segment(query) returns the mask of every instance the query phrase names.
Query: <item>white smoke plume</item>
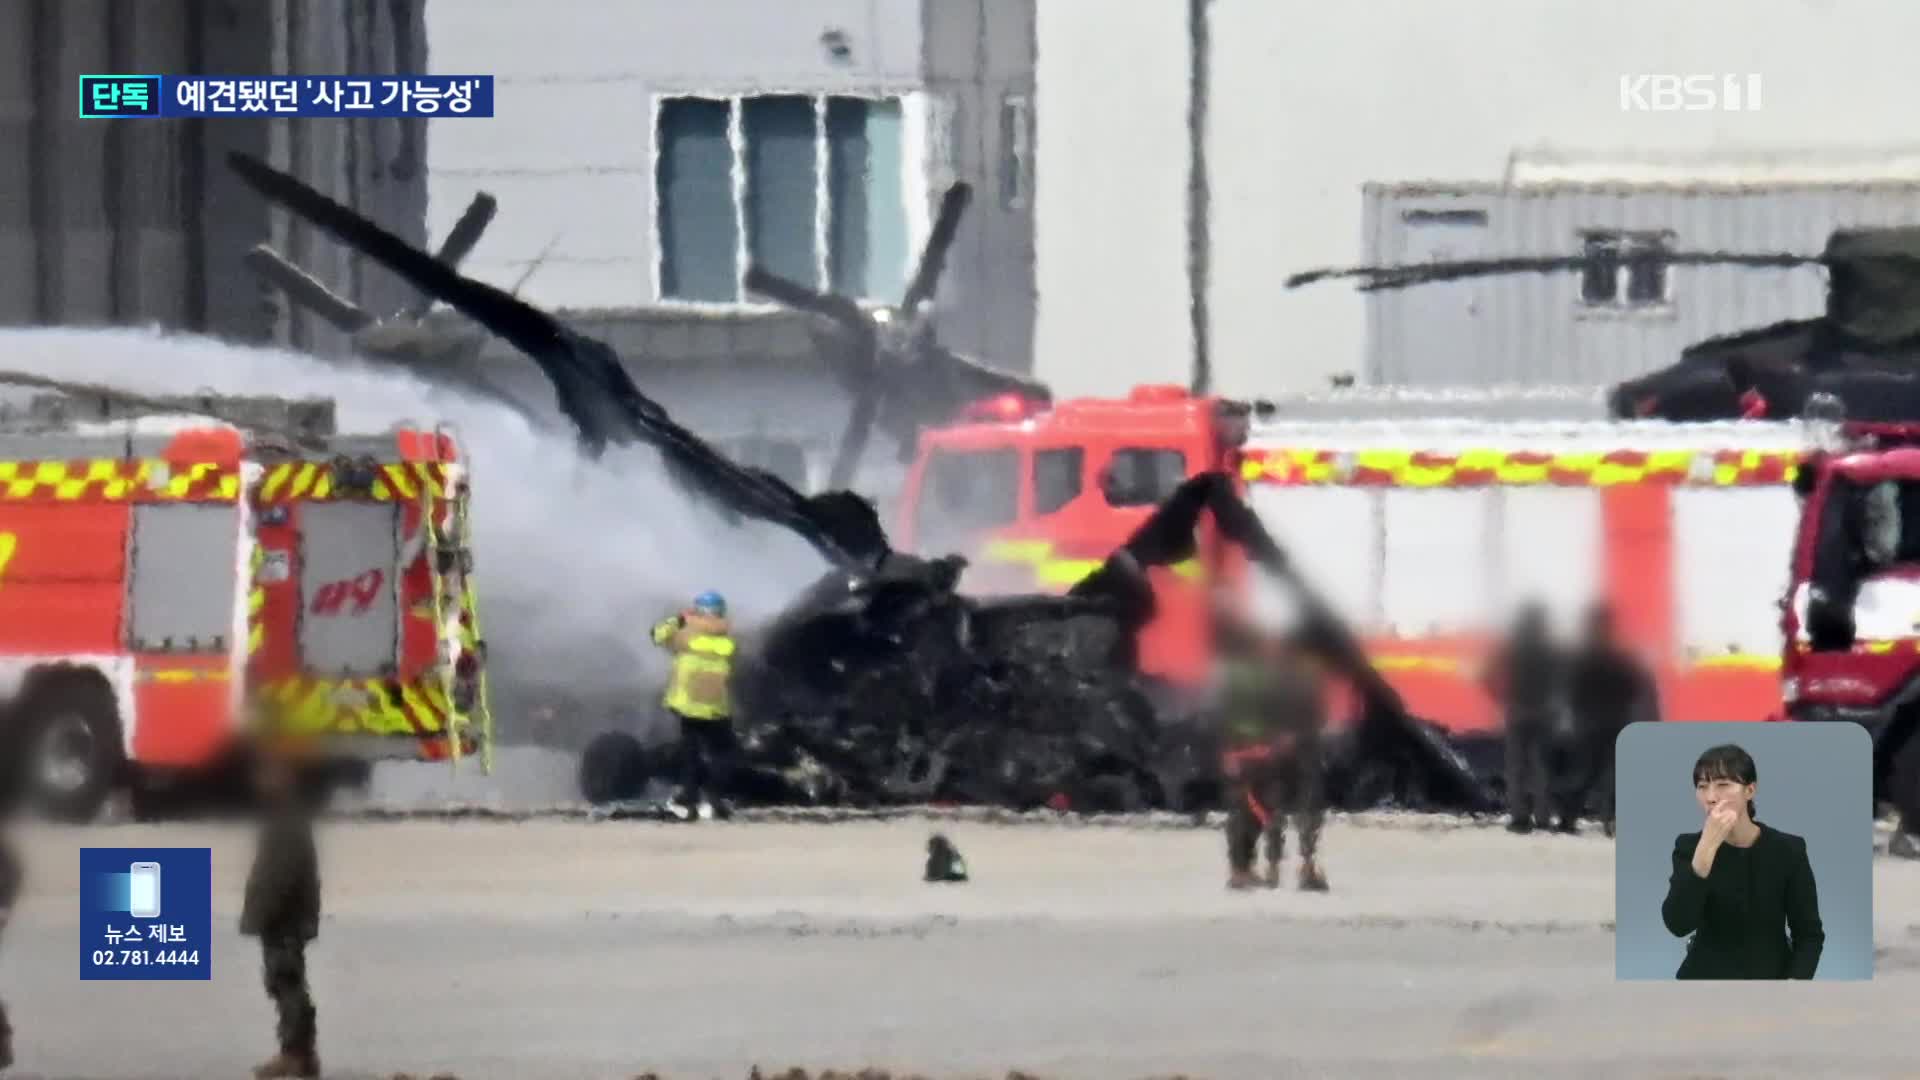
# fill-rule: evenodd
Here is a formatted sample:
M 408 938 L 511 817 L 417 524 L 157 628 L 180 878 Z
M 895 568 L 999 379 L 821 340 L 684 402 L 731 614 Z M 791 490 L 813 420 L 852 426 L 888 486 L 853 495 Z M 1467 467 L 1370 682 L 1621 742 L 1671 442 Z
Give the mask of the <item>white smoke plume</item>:
M 673 486 L 652 451 L 611 451 L 602 463 L 587 463 L 566 435 L 540 432 L 502 405 L 429 384 L 393 369 L 331 363 L 287 350 L 236 346 L 202 337 L 146 330 L 0 329 L 0 368 L 151 394 L 215 393 L 333 398 L 342 433 L 378 433 L 397 423 L 451 423 L 471 462 L 474 494 L 475 570 L 503 740 L 574 744 L 622 714 L 643 727 L 664 674 L 664 662 L 646 637 L 653 621 L 707 588 L 724 593 L 737 624 L 750 625 L 771 615 L 825 568 L 803 541 L 759 523 L 732 526 Z M 0 388 L 0 396 L 19 402 L 35 392 Z

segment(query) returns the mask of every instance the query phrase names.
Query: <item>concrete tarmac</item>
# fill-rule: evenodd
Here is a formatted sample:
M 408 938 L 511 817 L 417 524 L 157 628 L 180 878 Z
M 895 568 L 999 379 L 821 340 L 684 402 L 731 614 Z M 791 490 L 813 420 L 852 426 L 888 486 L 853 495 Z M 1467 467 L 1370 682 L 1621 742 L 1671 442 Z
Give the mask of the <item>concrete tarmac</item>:
M 824 824 L 336 823 L 323 830 L 327 915 L 309 959 L 329 1077 L 450 1072 L 476 1078 L 744 1077 L 750 1067 L 890 1067 L 936 1076 L 1002 1076 L 1010 1069 L 1091 1080 L 1182 1074 L 1198 1078 L 1920 1076 L 1911 1024 L 1920 990 L 1920 865 L 1876 862 L 1877 976 L 1871 983 L 1621 984 L 1613 981 L 1613 843 L 1601 837 L 1515 836 L 1436 818 L 1336 818 L 1325 835 L 1331 895 L 1282 892 L 1227 893 L 1220 834 L 1211 830 L 907 821 Z M 251 839 L 232 827 L 171 825 L 32 830 L 21 837 L 30 883 L 0 948 L 0 991 L 14 1016 L 18 1065 L 8 1076 L 236 1078 L 271 1051 L 273 1015 L 260 987 L 257 947 L 234 932 Z M 210 983 L 81 983 L 77 969 L 77 848 L 82 845 L 214 847 L 214 975 Z M 926 837 L 937 827 L 956 839 L 976 880 L 938 887 L 919 881 Z

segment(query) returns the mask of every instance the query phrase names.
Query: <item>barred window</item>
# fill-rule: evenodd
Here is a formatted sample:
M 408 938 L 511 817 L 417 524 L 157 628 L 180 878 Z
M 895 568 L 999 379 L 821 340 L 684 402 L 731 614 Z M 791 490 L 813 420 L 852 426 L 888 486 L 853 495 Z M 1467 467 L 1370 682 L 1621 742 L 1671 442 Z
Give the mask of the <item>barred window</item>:
M 904 288 L 908 257 L 901 99 L 782 94 L 736 97 L 678 96 L 659 99 L 656 115 L 655 217 L 659 299 L 732 304 L 746 299 L 742 282 L 749 261 L 804 284 L 862 298 L 895 299 Z
M 1663 232 L 1590 231 L 1582 234 L 1583 247 L 1587 261 L 1582 273 L 1581 299 L 1584 305 L 1591 307 L 1621 307 L 1634 308 L 1662 306 L 1670 302 L 1670 263 L 1638 260 L 1634 256 L 1665 253 L 1672 250 L 1672 234 Z

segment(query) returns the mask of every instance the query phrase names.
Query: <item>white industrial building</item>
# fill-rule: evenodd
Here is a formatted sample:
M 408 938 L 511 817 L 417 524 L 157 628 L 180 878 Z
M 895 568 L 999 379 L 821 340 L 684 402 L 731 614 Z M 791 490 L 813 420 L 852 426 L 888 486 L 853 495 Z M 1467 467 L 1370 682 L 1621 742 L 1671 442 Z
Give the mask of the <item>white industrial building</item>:
M 1920 35 L 1920 5 L 1902 0 L 1482 0 L 1447 5 L 1426 0 L 1357 0 L 1347 4 L 1204 0 L 1208 15 L 1205 161 L 1210 185 L 1207 310 L 1213 386 L 1232 393 L 1266 393 L 1323 386 L 1330 373 L 1365 373 L 1367 315 L 1362 295 L 1335 283 L 1289 292 L 1281 284 L 1291 270 L 1362 260 L 1363 184 L 1500 182 L 1515 156 L 1547 163 L 1516 179 L 1644 180 L 1647 163 L 1676 158 L 1665 178 L 1708 170 L 1699 156 L 1741 155 L 1735 178 L 1746 183 L 1773 177 L 1768 151 L 1802 168 L 1829 158 L 1860 163 L 1860 177 L 1880 181 L 1914 177 L 1885 153 L 1918 144 L 1904 104 L 1920 98 L 1920 69 L 1910 62 L 1910 43 Z M 1039 0 L 1037 23 L 1037 372 L 1068 392 L 1111 390 L 1115 369 L 1138 378 L 1187 382 L 1193 353 L 1188 264 L 1186 129 L 1190 64 L 1188 4 Z M 1764 90 L 1759 111 L 1631 111 L 1621 108 L 1621 74 L 1760 74 Z M 1545 146 L 1589 152 L 1558 164 Z M 1713 238 L 1716 247 L 1742 244 L 1746 232 Z M 1777 312 L 1767 320 L 1812 314 L 1804 309 Z
M 1213 390 L 1256 396 L 1317 389 L 1342 372 L 1369 383 L 1599 383 L 1662 363 L 1692 336 L 1814 313 L 1821 291 L 1805 270 L 1727 305 L 1679 271 L 1662 284 L 1665 312 L 1490 312 L 1532 291 L 1500 287 L 1373 301 L 1338 282 L 1288 292 L 1285 276 L 1306 267 L 1444 255 L 1453 238 L 1417 236 L 1413 217 L 1367 235 L 1371 212 L 1423 215 L 1443 204 L 1492 215 L 1462 254 L 1501 254 L 1514 236 L 1527 253 L 1576 252 L 1594 229 L 1666 236 L 1678 248 L 1809 247 L 1835 225 L 1911 221 L 1920 211 L 1920 137 L 1908 132 L 1904 103 L 1920 96 L 1908 43 L 1920 36 L 1920 6 L 1904 0 L 1611 0 L 1597 4 L 1560 0 L 1361 0 L 1345 5 L 1256 0 L 828 0 L 462 2 L 426 8 L 431 66 L 499 76 L 497 121 L 433 123 L 428 145 L 428 235 L 440 236 L 476 187 L 499 194 L 502 214 L 468 264 L 482 278 L 510 285 L 545 253 L 524 293 L 614 337 L 672 405 L 715 434 L 776 437 L 817 463 L 840 424 L 845 397 L 812 366 L 803 324 L 738 289 L 748 255 L 881 302 L 893 298 L 945 184 L 965 177 L 977 194 L 940 294 L 942 339 L 1007 368 L 1033 371 L 1063 393 L 1111 393 L 1135 381 L 1192 382 L 1202 352 Z M 1653 111 L 1622 107 L 1622 75 L 1757 75 L 1759 110 Z M 760 360 L 744 398 L 718 373 Z M 1552 205 L 1548 233 L 1504 219 Z M 1189 125 L 1204 130 L 1200 201 Z M 1640 195 L 1712 181 L 1685 201 Z

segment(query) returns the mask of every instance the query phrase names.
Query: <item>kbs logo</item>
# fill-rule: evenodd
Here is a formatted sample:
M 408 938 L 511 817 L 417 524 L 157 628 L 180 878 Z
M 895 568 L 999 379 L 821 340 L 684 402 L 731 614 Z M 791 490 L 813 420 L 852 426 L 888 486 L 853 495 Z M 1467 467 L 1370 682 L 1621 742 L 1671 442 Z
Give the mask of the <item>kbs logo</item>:
M 1760 74 L 1734 75 L 1676 75 L 1620 75 L 1620 107 L 1622 111 L 1706 111 L 1755 112 L 1761 109 L 1762 83 Z
M 350 579 L 328 583 L 315 592 L 308 611 L 314 616 L 358 615 L 366 613 L 380 594 L 380 590 L 386 579 L 382 569 L 374 568 Z

